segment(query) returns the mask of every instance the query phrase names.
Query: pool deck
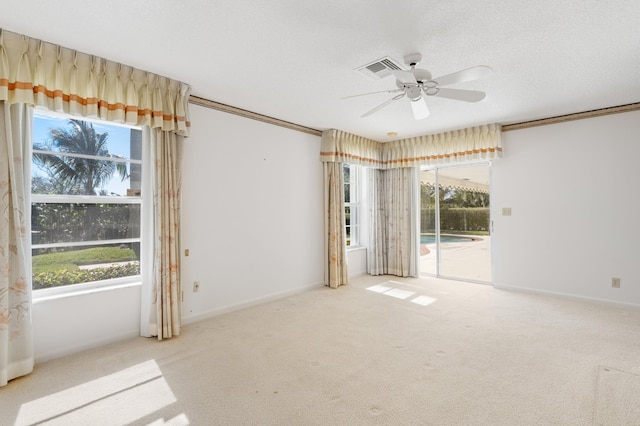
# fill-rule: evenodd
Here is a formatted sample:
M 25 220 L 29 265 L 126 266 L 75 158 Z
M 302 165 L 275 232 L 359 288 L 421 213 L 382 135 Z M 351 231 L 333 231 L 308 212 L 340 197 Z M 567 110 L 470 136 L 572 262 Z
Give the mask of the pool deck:
M 491 272 L 491 236 L 473 236 L 480 240 L 465 242 L 445 242 L 440 244 L 441 252 L 441 258 L 440 276 L 449 278 L 453 278 L 490 283 L 492 281 Z M 436 275 L 436 243 L 425 244 L 430 252 L 420 256 L 420 273 L 427 275 Z

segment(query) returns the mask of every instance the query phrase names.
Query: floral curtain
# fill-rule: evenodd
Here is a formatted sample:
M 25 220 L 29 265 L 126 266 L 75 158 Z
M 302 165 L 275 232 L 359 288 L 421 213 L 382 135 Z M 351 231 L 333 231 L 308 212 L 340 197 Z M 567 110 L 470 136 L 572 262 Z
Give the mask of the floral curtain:
M 159 129 L 152 129 L 150 133 L 151 137 L 151 148 L 155 166 L 153 171 L 154 199 L 154 243 L 153 278 L 151 282 L 151 300 L 142 303 L 150 303 L 151 309 L 144 335 L 155 336 L 160 340 L 179 335 L 181 327 L 181 309 L 180 296 L 181 292 L 180 277 L 180 248 L 179 244 L 180 216 L 181 169 L 183 137 L 171 132 L 166 132 Z
M 31 290 L 30 217 L 30 149 L 32 122 L 32 111 L 23 104 L 10 105 L 0 100 L 0 386 L 6 385 L 9 380 L 27 374 L 32 371 L 34 364 L 34 355 L 31 318 L 32 312 Z
M 386 274 L 388 270 L 387 231 L 387 220 L 384 200 L 386 196 L 384 190 L 384 175 L 385 171 L 378 169 L 370 169 L 368 175 L 368 183 L 367 187 L 368 191 L 369 207 L 369 240 L 367 270 L 370 275 L 382 275 Z
M 0 28 L 0 100 L 4 122 L 0 127 L 0 193 L 3 197 L 0 203 L 3 214 L 0 232 L 0 383 L 31 371 L 33 364 L 33 345 L 30 325 L 31 307 L 30 224 L 29 216 L 30 156 L 21 151 L 30 148 L 31 121 L 27 108 L 34 107 L 84 117 L 140 126 L 156 134 L 152 141 L 160 144 L 157 175 L 159 180 L 154 190 L 160 192 L 154 206 L 155 222 L 154 248 L 155 253 L 153 291 L 142 291 L 154 295 L 153 333 L 161 339 L 179 334 L 180 325 L 178 248 L 179 154 L 182 138 L 188 136 L 190 126 L 188 104 L 191 88 L 184 83 L 95 56 L 8 31 Z M 148 306 L 141 309 L 148 312 Z
M 411 276 L 416 277 L 419 273 L 419 219 L 419 187 L 418 178 L 419 168 L 398 168 L 387 170 L 377 170 L 373 173 L 371 193 L 370 239 L 368 271 L 371 275 L 377 275 L 390 274 L 404 277 Z
M 346 245 L 344 199 L 344 188 L 343 163 L 324 163 L 324 195 L 325 217 L 325 232 L 327 233 L 325 241 L 325 257 L 324 261 L 325 269 L 325 280 L 327 285 L 332 288 L 336 288 L 340 286 L 348 283 L 348 279 L 346 259 Z

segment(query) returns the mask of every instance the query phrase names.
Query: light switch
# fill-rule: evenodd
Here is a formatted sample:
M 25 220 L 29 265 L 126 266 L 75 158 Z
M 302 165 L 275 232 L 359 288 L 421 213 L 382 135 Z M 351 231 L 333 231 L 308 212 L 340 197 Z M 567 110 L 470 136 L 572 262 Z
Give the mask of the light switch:
M 509 207 L 503 207 L 502 210 L 502 215 L 505 216 L 511 216 L 512 214 L 512 209 Z

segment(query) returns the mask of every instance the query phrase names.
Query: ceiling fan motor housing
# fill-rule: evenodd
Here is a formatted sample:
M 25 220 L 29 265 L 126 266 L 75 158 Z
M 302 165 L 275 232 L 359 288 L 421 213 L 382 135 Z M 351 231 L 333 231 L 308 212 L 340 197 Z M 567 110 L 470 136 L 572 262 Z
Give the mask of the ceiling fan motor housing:
M 421 96 L 421 87 L 418 85 L 414 85 L 416 86 L 411 86 L 406 88 L 406 94 L 409 99 L 414 100 L 419 100 Z
M 437 83 L 433 82 L 431 73 L 427 70 L 423 69 L 413 68 L 407 72 L 411 72 L 415 78 L 416 83 L 411 83 L 403 82 L 398 79 L 396 81 L 397 88 L 404 90 L 408 98 L 412 100 L 418 100 L 421 96 L 421 91 L 430 88 L 432 92 L 437 85 Z M 435 93 L 424 92 L 429 95 L 431 95 Z M 437 88 L 434 92 L 437 93 Z

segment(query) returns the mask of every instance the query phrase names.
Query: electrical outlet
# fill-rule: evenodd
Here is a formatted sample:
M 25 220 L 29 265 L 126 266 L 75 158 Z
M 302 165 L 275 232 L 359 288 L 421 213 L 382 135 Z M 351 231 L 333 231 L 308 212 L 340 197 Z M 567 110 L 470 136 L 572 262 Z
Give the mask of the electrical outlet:
M 611 287 L 614 288 L 620 288 L 621 282 L 620 278 L 616 277 L 613 277 L 611 281 Z
M 194 281 L 193 286 L 193 292 L 198 292 L 200 287 L 200 282 L 198 281 Z

